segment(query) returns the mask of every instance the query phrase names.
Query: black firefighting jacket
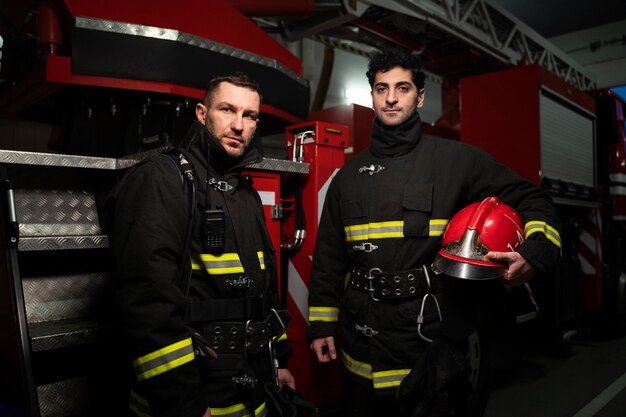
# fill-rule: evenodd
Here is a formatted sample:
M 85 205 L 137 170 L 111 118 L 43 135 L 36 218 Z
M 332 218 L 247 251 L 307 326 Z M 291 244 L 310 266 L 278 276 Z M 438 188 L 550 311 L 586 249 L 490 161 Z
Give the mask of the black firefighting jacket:
M 309 290 L 309 340 L 337 335 L 337 326 L 341 331 L 341 358 L 348 375 L 381 393 L 396 388 L 417 361 L 426 344 L 418 335 L 416 327 L 422 298 L 375 301 L 371 296 L 347 283 L 346 276 L 353 267 L 378 268 L 383 272 L 405 271 L 431 265 L 441 245 L 443 232 L 454 214 L 469 204 L 493 195 L 518 210 L 525 224 L 526 240 L 518 251 L 540 271 L 546 271 L 558 259 L 560 247 L 559 222 L 547 194 L 523 179 L 478 148 L 450 140 L 421 136 L 417 115 L 405 132 L 414 136 L 399 138 L 412 147 L 395 157 L 374 156 L 371 148 L 362 152 L 347 162 L 334 178 L 328 190 L 319 226 Z M 462 326 L 463 312 L 448 315 L 442 305 L 443 322 L 452 320 L 451 327 Z M 430 273 L 432 281 L 439 279 Z
M 244 166 L 260 160 L 260 153 L 252 147 L 240 160 L 230 160 L 220 146 L 199 122 L 195 122 L 184 141 L 187 149 L 183 154 L 193 167 L 196 189 L 196 204 L 190 251 L 184 251 L 188 226 L 191 188 L 177 167 L 177 158 L 160 155 L 132 169 L 111 194 L 107 204 L 112 215 L 110 236 L 114 269 L 115 306 L 122 333 L 121 344 L 125 347 L 133 369 L 133 389 L 130 400 L 131 409 L 139 416 L 201 416 L 208 406 L 223 416 L 240 415 L 247 409 L 251 415 L 265 415 L 265 403 L 258 382 L 271 379 L 272 371 L 267 350 L 244 356 L 241 347 L 242 326 L 248 321 L 263 321 L 271 309 L 278 307 L 275 256 L 265 225 L 261 202 L 249 179 L 239 176 Z M 225 215 L 225 249 L 223 253 L 204 253 L 201 245 L 202 221 L 207 189 L 210 194 L 210 209 L 222 209 Z M 216 360 L 200 354 L 194 332 L 199 332 L 218 353 Z M 211 329 L 211 335 L 203 334 L 210 322 L 235 322 L 239 326 Z M 207 144 L 211 145 L 208 178 L 212 184 L 207 188 Z M 185 291 L 190 273 L 192 277 L 187 303 Z M 232 377 L 244 382 L 237 385 Z

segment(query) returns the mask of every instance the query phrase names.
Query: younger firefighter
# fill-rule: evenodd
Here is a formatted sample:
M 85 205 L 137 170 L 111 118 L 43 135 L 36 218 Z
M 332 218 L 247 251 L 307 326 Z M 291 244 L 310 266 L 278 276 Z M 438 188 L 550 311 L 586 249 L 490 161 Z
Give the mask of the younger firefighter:
M 261 159 L 259 151 L 250 145 L 257 128 L 261 102 L 261 90 L 256 82 L 243 73 L 213 78 L 209 83 L 203 102 L 196 106 L 196 118 L 183 141 L 180 152 L 158 156 L 132 169 L 114 191 L 108 203 L 112 213 L 111 245 L 114 263 L 114 289 L 117 314 L 133 375 L 130 409 L 138 416 L 262 416 L 269 412 L 265 392 L 266 383 L 275 380 L 294 388 L 294 379 L 285 367 L 276 368 L 271 349 L 284 332 L 287 319 L 278 309 L 276 267 L 274 253 L 265 225 L 261 202 L 249 179 L 240 175 L 244 167 Z
M 309 291 L 309 340 L 319 363 L 341 358 L 343 364 L 346 416 L 400 415 L 394 398 L 399 386 L 412 369 L 422 373 L 441 365 L 428 362 L 433 360 L 445 363 L 436 376 L 464 376 L 463 357 L 456 348 L 474 330 L 476 313 L 469 292 L 457 297 L 446 297 L 447 287 L 454 289 L 455 281 L 434 274 L 429 268 L 441 246 L 443 232 L 453 215 L 467 205 L 494 195 L 520 212 L 525 224 L 526 240 L 517 252 L 490 252 L 488 259 L 507 265 L 501 284 L 507 287 L 523 284 L 538 272 L 546 272 L 558 258 L 560 243 L 557 216 L 546 193 L 526 181 L 479 149 L 454 141 L 422 136 L 419 111 L 425 100 L 424 75 L 419 58 L 407 52 L 391 49 L 374 55 L 367 72 L 376 116 L 372 127 L 370 147 L 347 162 L 333 180 L 328 190 L 318 232 Z M 463 416 L 468 414 L 467 398 L 471 389 L 461 384 L 456 392 L 444 392 L 441 382 L 425 376 L 413 380 L 407 396 L 414 407 L 403 413 L 419 416 Z M 435 340 L 431 345 L 418 334 L 418 316 L 438 323 L 435 303 L 431 300 L 424 311 L 420 311 L 424 297 L 428 292 L 437 293 L 443 319 L 438 333 L 421 331 Z M 339 329 L 341 336 L 341 349 L 335 344 Z

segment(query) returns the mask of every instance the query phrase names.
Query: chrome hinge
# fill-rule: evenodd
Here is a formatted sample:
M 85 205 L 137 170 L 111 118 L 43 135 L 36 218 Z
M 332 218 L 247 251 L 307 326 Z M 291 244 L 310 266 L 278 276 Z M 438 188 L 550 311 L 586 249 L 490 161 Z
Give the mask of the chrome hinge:
M 282 204 L 272 205 L 271 213 L 272 219 L 282 219 L 283 217 L 283 209 Z

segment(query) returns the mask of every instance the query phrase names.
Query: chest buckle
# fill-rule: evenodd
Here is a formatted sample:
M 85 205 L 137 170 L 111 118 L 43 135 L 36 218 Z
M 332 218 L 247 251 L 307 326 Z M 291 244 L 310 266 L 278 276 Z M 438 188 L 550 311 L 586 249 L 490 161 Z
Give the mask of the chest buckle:
M 362 251 L 368 253 L 369 253 L 379 248 L 378 247 L 378 246 L 373 244 L 369 242 L 363 242 L 362 244 L 353 246 L 353 250 L 358 251 Z
M 232 190 L 233 188 L 234 187 L 227 183 L 229 182 L 223 181 L 218 181 L 214 178 L 210 178 L 209 183 L 213 188 L 217 190 L 222 192 L 226 192 Z
M 381 165 L 377 165 L 371 164 L 372 165 L 360 167 L 359 170 L 360 173 L 369 173 L 369 175 L 372 175 L 378 173 L 384 169 L 385 169 L 385 167 Z
M 359 324 L 355 324 L 355 330 L 361 332 L 364 336 L 368 337 L 372 337 L 377 335 L 379 332 L 370 327 L 366 325 L 360 326 Z

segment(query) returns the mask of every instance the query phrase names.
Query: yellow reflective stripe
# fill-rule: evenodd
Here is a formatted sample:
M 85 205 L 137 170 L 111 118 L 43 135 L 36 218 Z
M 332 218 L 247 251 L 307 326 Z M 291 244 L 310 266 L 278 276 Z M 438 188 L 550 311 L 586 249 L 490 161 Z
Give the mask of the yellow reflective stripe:
M 255 417 L 263 417 L 267 415 L 267 411 L 266 404 L 264 401 L 260 406 L 255 409 Z
M 152 413 L 151 408 L 148 401 L 144 398 L 139 395 L 132 389 L 130 393 L 129 404 L 129 409 L 134 412 L 137 416 L 142 417 L 153 417 Z
M 364 362 L 356 361 L 342 349 L 341 351 L 342 361 L 347 370 L 354 374 L 370 380 L 372 379 L 372 366 Z
M 373 372 L 373 385 L 375 389 L 385 388 L 392 387 L 397 387 L 410 371 L 410 369 L 398 369 L 396 370 L 389 370 L 385 371 Z
M 541 221 L 530 221 L 525 224 L 524 230 L 525 232 L 525 237 L 527 238 L 534 233 L 543 233 L 546 237 L 548 239 L 558 247 L 561 248 L 561 239 L 560 235 L 556 229 L 545 222 Z
M 339 307 L 329 307 L 309 306 L 309 322 L 315 321 L 334 322 L 338 321 L 339 311 Z
M 243 266 L 237 253 L 226 253 L 217 255 L 209 254 L 200 254 L 200 257 L 208 273 L 214 275 L 236 273 L 243 273 L 244 271 Z
M 223 408 L 210 407 L 211 415 L 214 416 L 243 417 L 252 417 L 252 414 L 248 410 L 244 404 L 240 403 L 235 405 Z M 254 417 L 263 417 L 267 415 L 267 410 L 265 401 L 261 405 L 254 410 Z
M 274 338 L 274 340 L 278 342 L 278 341 L 282 341 L 287 339 L 287 335 L 285 331 L 284 333 L 279 336 L 278 338 Z
M 346 241 L 351 241 L 372 239 L 395 238 L 403 238 L 404 221 L 389 221 L 383 222 L 353 225 L 344 227 L 346 237 Z M 429 236 L 442 236 L 450 219 L 431 219 L 429 222 Z
M 373 385 L 374 389 L 386 388 L 399 386 L 402 380 L 410 373 L 411 369 L 399 369 L 382 371 L 372 372 L 372 365 L 364 362 L 358 361 L 354 359 L 342 349 L 341 351 L 342 361 L 348 371 L 354 374 L 373 381 Z
M 201 270 L 202 268 L 203 267 L 199 264 L 195 262 L 192 262 L 191 264 L 192 270 Z
M 263 251 L 258 251 L 257 254 L 259 261 L 261 269 L 261 270 L 265 270 L 264 255 Z
M 194 353 L 191 337 L 180 341 L 160 349 L 138 358 L 133 361 L 133 366 L 138 380 L 144 380 L 163 373 L 194 360 Z
M 403 221 L 389 221 L 385 222 L 380 222 L 356 225 L 348 226 L 344 227 L 347 241 L 388 238 L 400 237 L 400 238 L 404 237 L 403 232 Z
M 429 236 L 442 236 L 444 232 L 449 221 L 448 219 L 431 219 L 429 223 Z

